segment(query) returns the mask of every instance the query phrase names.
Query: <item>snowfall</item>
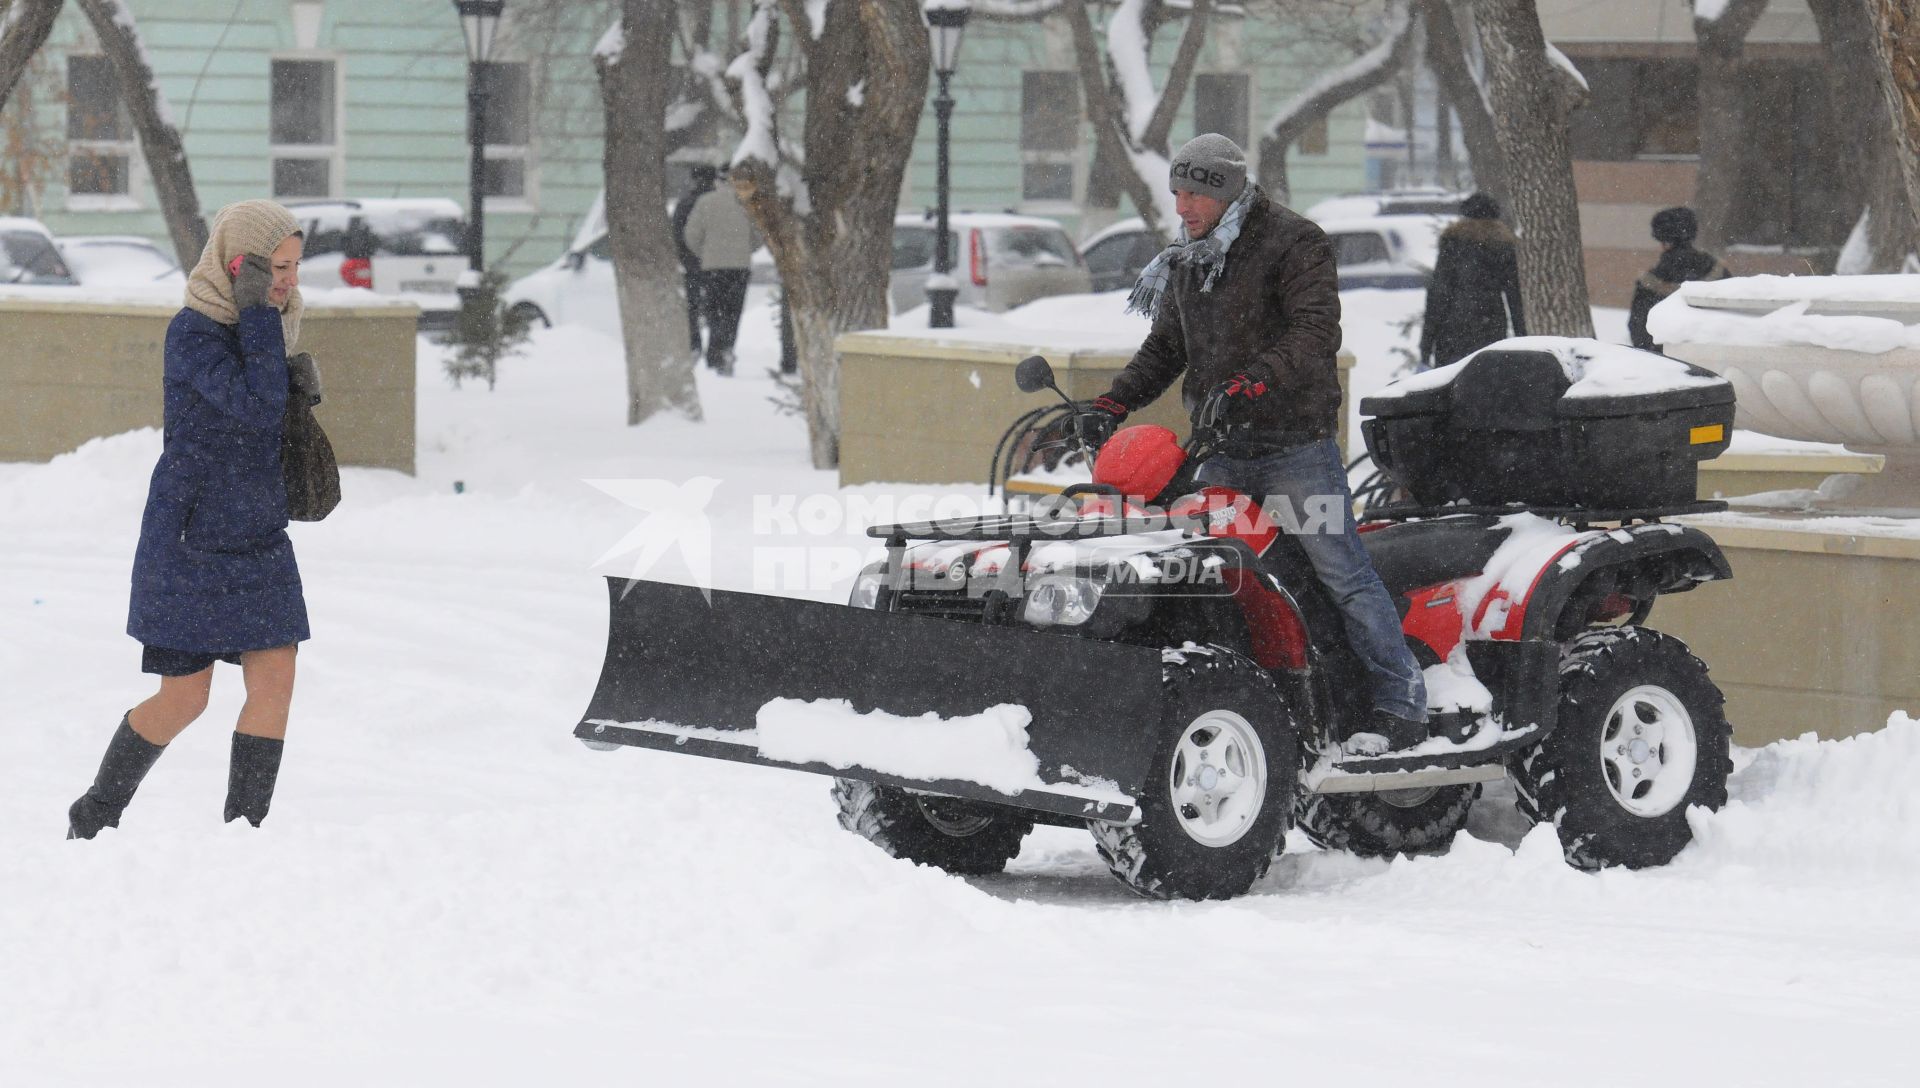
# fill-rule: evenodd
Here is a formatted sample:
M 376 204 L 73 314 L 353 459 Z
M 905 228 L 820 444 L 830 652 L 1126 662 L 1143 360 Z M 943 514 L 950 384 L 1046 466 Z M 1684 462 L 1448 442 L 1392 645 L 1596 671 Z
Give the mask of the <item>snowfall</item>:
M 1804 738 L 1738 752 L 1728 807 L 1691 814 L 1698 840 L 1664 870 L 1586 875 L 1565 867 L 1551 829 L 1519 826 L 1506 792 L 1491 789 L 1448 855 L 1387 863 L 1316 851 L 1296 835 L 1252 895 L 1218 905 L 1139 901 L 1108 875 L 1085 831 L 1041 828 L 1004 875 L 965 880 L 895 860 L 837 826 L 825 778 L 649 751 L 590 752 L 573 738 L 605 651 L 606 574 L 634 571 L 635 494 L 669 495 L 685 525 L 708 524 L 716 585 L 842 600 L 867 548 L 860 523 L 816 519 L 797 567 L 780 509 L 979 495 L 980 488 L 839 487 L 833 474 L 808 468 L 803 423 L 773 406 L 773 325 L 759 308 L 747 314 L 739 377 L 700 376 L 706 422 L 665 419 L 626 428 L 618 344 L 581 327 L 543 330 L 492 391 L 443 379 L 440 348 L 420 342 L 417 474 L 346 469 L 344 505 L 324 522 L 292 528 L 312 612 L 281 785 L 264 828 L 220 824 L 229 730 L 242 696 L 238 669 L 219 666 L 211 709 L 162 758 L 118 829 L 88 843 L 63 841 L 66 805 L 85 787 L 116 721 L 152 689 L 124 627 L 130 561 L 158 431 L 101 438 L 47 464 L 0 464 L 0 919 L 0 1084 L 680 1084 L 1128 1084 L 1414 1080 L 1431 1085 L 1831 1085 L 1920 1083 L 1911 1034 L 1920 1006 L 1920 728 L 1914 720 L 1808 722 L 1845 741 Z M 1382 385 L 1397 364 L 1407 298 L 1355 291 L 1346 307 L 1357 394 Z M 653 576 L 684 581 L 699 557 L 651 558 Z M 1122 330 L 1117 293 L 1076 310 Z M 1624 340 L 1619 312 L 1603 313 L 1603 336 Z

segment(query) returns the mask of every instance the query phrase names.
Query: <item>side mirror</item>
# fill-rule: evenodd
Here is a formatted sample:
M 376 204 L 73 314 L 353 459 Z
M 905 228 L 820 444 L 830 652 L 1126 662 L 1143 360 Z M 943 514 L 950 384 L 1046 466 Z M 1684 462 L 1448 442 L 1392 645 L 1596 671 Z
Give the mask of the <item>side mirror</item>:
M 570 271 L 579 272 L 585 267 L 585 254 L 580 251 L 570 251 L 565 257 L 565 265 Z
M 1044 357 L 1036 355 L 1027 357 L 1017 365 L 1015 375 L 1016 385 L 1022 393 L 1032 393 L 1051 388 L 1057 389 L 1056 381 L 1050 364 Z

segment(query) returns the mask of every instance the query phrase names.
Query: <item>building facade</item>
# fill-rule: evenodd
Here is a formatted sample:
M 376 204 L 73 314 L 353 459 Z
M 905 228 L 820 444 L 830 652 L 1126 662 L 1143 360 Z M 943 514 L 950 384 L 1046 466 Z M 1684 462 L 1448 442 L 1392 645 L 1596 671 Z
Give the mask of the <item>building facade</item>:
M 468 204 L 466 47 L 451 3 L 432 0 L 127 0 L 183 140 L 204 210 L 245 198 L 447 197 Z M 618 6 L 602 0 L 517 6 L 509 0 L 491 62 L 476 73 L 489 101 L 486 129 L 486 239 L 489 264 L 518 275 L 562 254 L 601 187 L 602 112 L 590 52 Z M 953 203 L 955 207 L 1054 216 L 1079 237 L 1134 209 L 1087 207 L 1094 148 L 1065 21 L 1056 16 L 1022 23 L 977 18 L 969 28 L 954 83 Z M 37 179 L 11 202 L 60 234 L 134 234 L 164 240 L 166 233 L 112 70 L 76 5 L 66 5 L 49 43 L 7 107 L 5 122 L 38 150 Z M 1198 131 L 1225 131 L 1258 156 L 1258 132 L 1270 113 L 1315 72 L 1313 53 L 1286 25 L 1231 14 L 1215 16 L 1195 80 L 1172 133 L 1175 145 Z M 1295 148 L 1290 160 L 1294 204 L 1366 186 L 1364 104 L 1351 102 Z M 923 115 L 900 207 L 917 211 L 935 201 L 935 123 L 930 106 Z M 703 126 L 700 144 L 674 153 L 670 168 L 682 175 L 694 161 L 727 159 L 737 133 L 721 124 Z M 715 0 L 709 32 L 716 51 L 745 31 L 749 0 Z M 1177 25 L 1161 31 L 1152 58 L 1162 79 L 1180 34 Z

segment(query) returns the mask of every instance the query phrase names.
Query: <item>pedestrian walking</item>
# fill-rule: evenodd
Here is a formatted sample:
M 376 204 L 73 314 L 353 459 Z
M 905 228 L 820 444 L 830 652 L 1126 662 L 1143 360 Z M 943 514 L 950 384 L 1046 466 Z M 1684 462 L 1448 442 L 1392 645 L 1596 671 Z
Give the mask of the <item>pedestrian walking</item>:
M 92 786 L 69 808 L 69 838 L 89 838 L 117 823 L 142 780 L 171 741 L 206 710 L 216 661 L 239 664 L 247 694 L 232 737 L 225 820 L 245 819 L 257 827 L 267 814 L 278 777 L 294 682 L 297 644 L 310 636 L 302 584 L 287 532 L 288 507 L 280 450 L 290 396 L 318 399 L 319 377 L 310 355 L 288 355 L 298 340 L 302 309 L 297 270 L 304 239 L 291 213 L 272 201 L 249 199 L 221 210 L 164 339 L 164 448 L 153 472 L 134 560 L 127 632 L 143 645 L 142 671 L 159 677 L 159 691 L 126 713 L 113 734 Z
M 707 330 L 706 365 L 723 375 L 733 373 L 734 349 L 750 272 L 751 256 L 761 241 L 731 184 L 722 179 L 696 200 L 684 230 L 685 245 L 699 259 L 702 303 Z
M 1630 341 L 1633 347 L 1659 352 L 1662 347 L 1654 342 L 1647 328 L 1647 319 L 1652 308 L 1673 293 L 1683 282 L 1725 279 L 1730 273 L 1721 260 L 1691 245 L 1698 233 L 1697 217 L 1689 207 L 1672 207 L 1656 212 L 1651 221 L 1651 235 L 1661 244 L 1662 254 L 1655 266 L 1637 279 L 1629 316 Z
M 717 168 L 706 164 L 693 166 L 689 189 L 675 204 L 672 214 L 672 234 L 683 273 L 690 339 L 690 350 L 697 353 L 703 349 L 701 327 L 702 313 L 701 264 L 698 255 L 688 246 L 685 235 L 686 225 L 700 196 L 711 190 L 717 176 Z
M 1501 207 L 1491 195 L 1476 192 L 1462 203 L 1462 217 L 1442 231 L 1437 260 L 1428 287 L 1420 344 L 1419 369 L 1448 365 L 1498 340 L 1527 335 L 1517 265 L 1517 238 L 1500 219 Z

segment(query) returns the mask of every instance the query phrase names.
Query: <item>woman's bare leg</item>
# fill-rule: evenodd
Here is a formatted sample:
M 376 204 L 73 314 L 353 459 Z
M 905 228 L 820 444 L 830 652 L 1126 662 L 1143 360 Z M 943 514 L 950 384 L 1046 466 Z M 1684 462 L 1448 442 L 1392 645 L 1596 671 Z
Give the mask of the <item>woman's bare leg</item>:
M 210 666 L 199 672 L 180 677 L 162 677 L 159 691 L 128 712 L 127 719 L 134 732 L 151 744 L 165 746 L 204 712 L 208 704 L 213 670 Z
M 240 658 L 247 695 L 235 729 L 238 733 L 278 740 L 285 738 L 294 683 L 297 643 L 281 647 L 243 653 Z

